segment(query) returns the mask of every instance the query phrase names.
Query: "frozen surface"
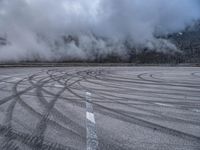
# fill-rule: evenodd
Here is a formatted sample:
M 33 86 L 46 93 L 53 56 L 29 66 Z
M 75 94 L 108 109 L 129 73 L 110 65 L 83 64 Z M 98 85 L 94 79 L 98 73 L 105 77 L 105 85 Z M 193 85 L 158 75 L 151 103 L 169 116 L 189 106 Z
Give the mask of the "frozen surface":
M 200 150 L 200 68 L 174 67 L 89 67 L 69 67 L 67 68 L 0 68 L 0 149 L 4 150 L 30 150 L 35 149 L 39 150 L 86 149 L 87 145 L 86 114 L 86 97 L 90 92 L 91 104 L 93 107 L 96 129 L 98 139 L 99 149 L 106 150 L 130 150 L 134 149 L 139 150 Z

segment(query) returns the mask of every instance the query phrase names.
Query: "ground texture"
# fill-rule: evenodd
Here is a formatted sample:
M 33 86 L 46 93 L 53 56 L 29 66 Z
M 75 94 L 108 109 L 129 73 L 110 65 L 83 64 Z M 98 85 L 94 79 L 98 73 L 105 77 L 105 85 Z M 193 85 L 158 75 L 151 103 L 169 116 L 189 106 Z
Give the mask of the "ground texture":
M 97 149 L 102 150 L 200 150 L 200 68 L 190 67 L 104 67 L 71 67 L 63 68 L 0 68 L 0 150 L 69 150 L 67 149 L 77 150 L 81 149 L 93 150 Z

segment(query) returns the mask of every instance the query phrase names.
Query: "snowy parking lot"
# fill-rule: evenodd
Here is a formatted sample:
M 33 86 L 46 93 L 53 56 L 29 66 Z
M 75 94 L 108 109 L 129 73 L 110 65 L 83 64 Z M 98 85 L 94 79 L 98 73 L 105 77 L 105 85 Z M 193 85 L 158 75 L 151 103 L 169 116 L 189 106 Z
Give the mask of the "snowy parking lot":
M 104 150 L 200 150 L 200 68 L 190 67 L 80 67 L 36 68 L 0 68 L 0 142 L 1 150 L 66 150 L 70 149 L 75 150 L 97 150 L 95 149 Z

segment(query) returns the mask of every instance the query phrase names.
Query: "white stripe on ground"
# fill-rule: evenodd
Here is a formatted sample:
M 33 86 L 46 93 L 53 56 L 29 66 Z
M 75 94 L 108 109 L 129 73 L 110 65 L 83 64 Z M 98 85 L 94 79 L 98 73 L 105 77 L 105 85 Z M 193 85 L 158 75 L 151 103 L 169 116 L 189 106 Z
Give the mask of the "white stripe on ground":
M 87 148 L 85 149 L 90 150 L 97 150 L 98 148 L 98 141 L 96 132 L 96 128 L 95 117 L 93 112 L 93 108 L 91 96 L 91 93 L 87 92 L 86 93 L 86 121 L 87 143 Z
M 8 81 L 13 82 L 21 80 L 23 78 L 13 77 L 10 79 L 6 81 Z
M 13 82 L 21 80 L 23 78 L 15 77 L 11 77 L 8 79 L 5 80 L 7 81 L 1 81 L 1 85 L 3 82 L 5 85 L 5 82 Z M 1 78 L 0 80 L 2 80 Z
M 87 112 L 86 115 L 87 120 L 88 120 L 93 123 L 95 124 L 95 120 L 94 115 L 93 113 Z
M 52 86 L 59 88 L 64 88 L 64 86 L 62 85 L 55 84 Z
M 0 74 L 0 77 L 19 77 L 28 75 L 30 74 L 22 74 L 24 73 L 20 74 L 10 75 L 3 74 Z
M 86 92 L 86 98 L 91 96 L 91 93 L 90 92 Z
M 167 104 L 161 103 L 154 103 L 157 105 L 170 107 L 173 107 L 174 105 Z
M 191 111 L 199 113 L 200 111 L 199 109 L 194 109 Z

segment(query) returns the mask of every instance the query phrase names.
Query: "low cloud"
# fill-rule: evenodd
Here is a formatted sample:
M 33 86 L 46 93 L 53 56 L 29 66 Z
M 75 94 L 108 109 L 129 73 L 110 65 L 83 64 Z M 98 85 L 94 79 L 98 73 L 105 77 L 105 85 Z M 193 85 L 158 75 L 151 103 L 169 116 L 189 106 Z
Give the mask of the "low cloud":
M 142 48 L 154 49 L 160 51 L 176 50 L 176 48 L 173 44 L 166 40 L 156 38 L 156 37 L 184 30 L 188 26 L 200 19 L 200 4 L 198 0 L 174 0 L 172 1 L 166 0 L 92 0 L 22 0 L 0 0 L 0 37 L 5 38 L 7 43 L 6 45 L 0 47 L 0 61 L 24 61 L 28 60 L 32 61 L 36 60 L 45 61 L 82 60 L 92 60 L 98 57 L 103 57 L 114 54 L 118 55 L 125 59 L 127 56 L 127 48 L 125 43 L 129 43 L 131 46 L 139 49 Z

